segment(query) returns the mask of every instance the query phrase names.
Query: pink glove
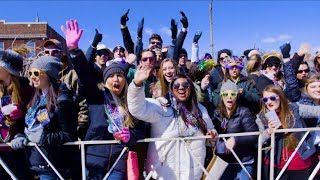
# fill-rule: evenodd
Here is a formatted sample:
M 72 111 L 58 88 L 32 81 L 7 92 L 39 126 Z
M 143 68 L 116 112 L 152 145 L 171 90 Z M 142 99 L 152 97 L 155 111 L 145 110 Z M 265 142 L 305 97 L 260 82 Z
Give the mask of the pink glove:
M 66 26 L 67 30 L 62 24 L 61 29 L 65 35 L 66 39 L 66 42 L 67 48 L 72 49 L 76 48 L 78 47 L 78 43 L 82 35 L 83 31 L 82 28 L 80 31 L 78 28 L 78 22 L 75 20 L 71 19 L 68 21 L 66 21 Z
M 116 132 L 114 133 L 114 137 L 116 140 L 120 140 L 125 143 L 128 143 L 130 139 L 130 133 L 129 128 L 123 128 L 122 131 Z
M 20 105 L 15 103 L 12 105 L 16 106 L 16 109 L 11 112 L 10 115 L 11 119 L 15 120 L 21 118 L 25 117 L 24 116 L 24 114 L 22 110 Z

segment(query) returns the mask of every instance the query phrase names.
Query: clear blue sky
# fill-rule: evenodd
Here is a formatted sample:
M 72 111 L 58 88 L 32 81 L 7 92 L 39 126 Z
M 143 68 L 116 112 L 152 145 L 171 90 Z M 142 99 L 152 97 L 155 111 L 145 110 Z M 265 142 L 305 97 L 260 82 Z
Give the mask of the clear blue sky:
M 209 30 L 209 6 L 210 0 L 198 1 L 194 0 L 180 1 L 126 1 L 30 1 L 32 2 L 23 1 L 1 2 L 0 19 L 4 19 L 8 22 L 24 22 L 35 21 L 37 11 L 41 21 L 46 21 L 58 32 L 62 34 L 60 27 L 68 19 L 72 18 L 78 20 L 81 28 L 85 30 L 82 38 L 80 42 L 80 47 L 85 50 L 90 44 L 93 38 L 96 27 L 102 33 L 104 37 L 103 41 L 108 47 L 112 48 L 118 44 L 123 44 L 120 28 L 120 16 L 130 7 L 128 27 L 129 27 L 132 37 L 135 41 L 138 21 L 145 16 L 145 23 L 143 37 L 146 46 L 149 35 L 153 32 L 161 34 L 165 44 L 169 44 L 170 38 L 170 21 L 173 17 L 179 22 L 178 27 L 182 27 L 180 20 L 181 16 L 179 11 L 183 9 L 189 20 L 189 25 L 188 34 L 184 46 L 190 54 L 191 50 L 191 45 L 194 33 L 198 30 L 202 30 L 203 34 L 199 42 L 200 48 L 200 55 L 210 51 Z M 215 53 L 222 48 L 230 48 L 235 54 L 239 55 L 246 49 L 255 47 L 260 48 L 267 52 L 271 50 L 277 50 L 280 45 L 288 41 L 292 44 L 293 50 L 297 50 L 300 43 L 307 42 L 311 44 L 313 53 L 316 49 L 320 49 L 320 13 L 317 13 L 320 6 L 320 2 L 316 1 L 269 1 L 213 1 L 214 33 L 214 43 Z

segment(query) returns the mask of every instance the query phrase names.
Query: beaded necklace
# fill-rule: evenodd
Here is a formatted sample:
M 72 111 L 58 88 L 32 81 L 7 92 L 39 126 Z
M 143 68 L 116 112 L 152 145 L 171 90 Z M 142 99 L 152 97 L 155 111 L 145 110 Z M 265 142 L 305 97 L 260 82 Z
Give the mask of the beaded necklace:
M 105 112 L 108 118 L 107 117 L 108 127 L 108 131 L 111 133 L 118 132 L 116 131 L 121 131 L 122 127 L 123 127 L 123 123 L 124 119 L 123 115 L 120 114 L 117 106 L 112 106 L 108 97 L 106 93 L 106 91 L 103 92 L 104 96 L 105 103 L 104 106 Z
M 28 109 L 28 110 L 25 117 L 25 123 L 27 124 L 28 128 L 28 129 L 32 128 L 32 127 L 36 121 L 36 120 L 35 116 L 37 111 L 39 107 L 45 105 L 47 100 L 47 94 L 45 94 L 41 99 L 38 97 L 36 102 L 38 102 L 37 105 L 34 106 Z

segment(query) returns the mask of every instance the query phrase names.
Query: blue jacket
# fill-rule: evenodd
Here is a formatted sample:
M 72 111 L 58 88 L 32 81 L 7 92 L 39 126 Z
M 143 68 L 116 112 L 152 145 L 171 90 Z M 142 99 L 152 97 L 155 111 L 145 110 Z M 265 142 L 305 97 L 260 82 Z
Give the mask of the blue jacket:
M 70 55 L 76 71 L 79 77 L 79 83 L 81 91 L 85 96 L 87 100 L 89 107 L 89 116 L 91 121 L 86 135 L 85 140 L 115 140 L 112 134 L 108 131 L 108 127 L 107 116 L 105 112 L 104 94 L 102 94 L 106 92 L 100 90 L 97 86 L 97 80 L 92 77 L 91 67 L 89 67 L 85 57 L 83 53 L 80 49 L 70 50 Z M 130 141 L 126 144 L 98 145 L 93 145 L 87 146 L 86 153 L 86 164 L 87 168 L 92 168 L 99 169 L 104 171 L 108 171 L 114 163 L 120 154 L 122 150 L 125 146 L 133 146 L 138 139 L 142 139 L 144 134 L 144 122 L 140 121 L 135 121 L 135 128 L 130 128 Z M 125 153 L 120 160 L 114 169 L 122 172 L 126 172 L 126 167 L 127 153 Z
M 49 124 L 44 127 L 43 132 L 40 139 L 39 146 L 48 159 L 58 168 L 62 166 L 63 161 L 65 161 L 67 157 L 64 156 L 64 147 L 61 147 L 64 143 L 77 140 L 77 120 L 74 118 L 72 118 L 73 105 L 72 92 L 67 88 L 65 84 L 61 84 L 59 88 L 59 92 L 57 100 L 57 107 L 53 109 L 48 113 L 50 120 Z M 35 147 L 28 149 L 27 153 L 30 165 L 32 169 L 38 172 L 43 172 L 52 171 L 48 164 L 36 149 Z M 46 106 L 44 105 L 37 108 L 36 111 L 38 111 L 46 108 Z
M 308 158 L 316 152 L 315 147 L 313 144 L 313 139 L 312 135 L 309 134 L 306 139 L 302 144 L 298 151 L 300 157 L 304 160 Z M 306 126 L 303 120 L 300 118 L 298 105 L 294 103 L 289 105 L 290 109 L 294 115 L 293 120 L 291 119 L 290 123 L 291 121 L 290 127 L 295 128 L 305 128 Z M 281 133 L 277 133 L 275 137 L 275 164 L 279 166 L 283 147 L 283 135 L 285 135 Z M 264 128 L 266 129 L 268 128 L 267 121 L 264 115 L 260 114 L 258 118 L 257 123 L 259 122 L 263 124 Z M 295 132 L 294 135 L 297 140 L 300 141 L 304 135 L 305 132 Z M 265 133 L 263 134 L 264 144 L 268 144 L 270 139 L 270 135 Z M 265 151 L 267 159 L 271 158 L 270 157 L 270 150 Z

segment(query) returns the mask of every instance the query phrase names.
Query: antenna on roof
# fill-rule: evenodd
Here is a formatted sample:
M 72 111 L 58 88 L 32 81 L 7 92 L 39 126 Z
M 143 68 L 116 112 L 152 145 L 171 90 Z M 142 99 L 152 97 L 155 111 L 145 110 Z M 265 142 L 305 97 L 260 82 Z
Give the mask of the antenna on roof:
M 39 22 L 39 18 L 38 13 L 37 11 L 36 22 Z

